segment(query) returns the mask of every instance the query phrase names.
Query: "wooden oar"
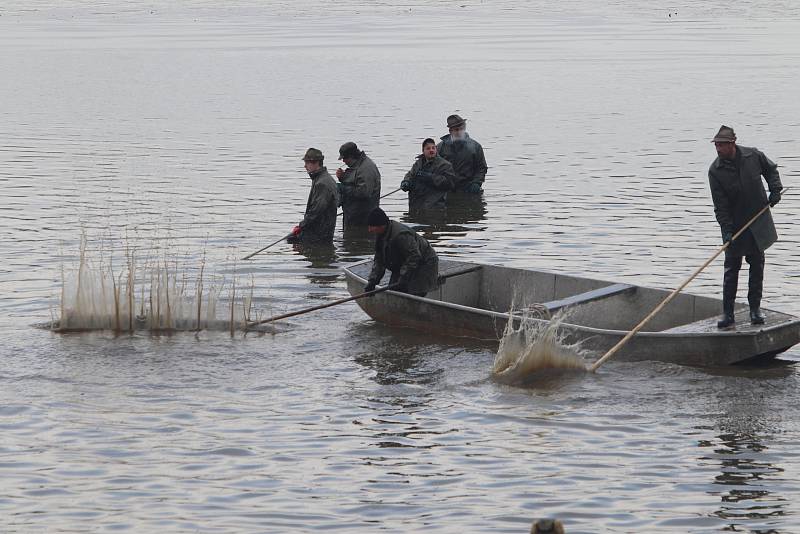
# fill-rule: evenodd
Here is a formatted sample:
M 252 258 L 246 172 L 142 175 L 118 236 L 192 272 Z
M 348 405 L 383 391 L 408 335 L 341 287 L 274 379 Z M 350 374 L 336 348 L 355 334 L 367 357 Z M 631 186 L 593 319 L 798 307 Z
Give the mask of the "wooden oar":
M 241 257 L 241 261 L 247 260 L 256 255 L 281 242 L 287 239 L 294 234 L 291 233 L 273 242 L 259 250 L 242 258 Z M 400 190 L 400 187 L 380 197 L 381 199 L 386 197 Z M 337 217 L 341 216 L 343 213 L 343 211 L 337 213 Z
M 370 296 L 398 287 L 401 284 L 395 283 L 353 296 L 346 298 L 337 300 L 329 303 L 300 310 L 276 316 L 271 317 L 267 319 L 253 322 L 248 324 L 247 328 L 258 325 L 276 321 L 282 319 L 307 313 L 326 308 Z
M 241 261 L 246 260 L 281 242 L 287 239 L 294 234 L 290 233 L 285 236 L 275 241 L 253 253 L 240 259 Z
M 683 283 L 676 289 L 671 292 L 658 306 L 638 324 L 624 337 L 587 370 L 595 372 L 598 367 L 616 353 L 680 292 L 685 287 L 714 260 L 724 251 L 729 247 L 730 243 L 734 241 L 762 215 L 770 208 L 769 203 L 755 215 L 737 232 L 733 236 L 730 241 L 725 243 Z M 783 192 L 789 189 L 784 187 Z
M 395 283 L 366 292 L 346 298 L 337 300 L 326 304 L 303 309 L 272 317 L 262 320 L 249 323 L 247 328 L 262 324 L 273 322 L 278 320 L 311 312 L 370 296 L 392 289 L 396 288 L 401 284 Z M 436 279 L 440 285 L 448 278 L 476 271 L 482 268 L 479 264 L 441 275 Z

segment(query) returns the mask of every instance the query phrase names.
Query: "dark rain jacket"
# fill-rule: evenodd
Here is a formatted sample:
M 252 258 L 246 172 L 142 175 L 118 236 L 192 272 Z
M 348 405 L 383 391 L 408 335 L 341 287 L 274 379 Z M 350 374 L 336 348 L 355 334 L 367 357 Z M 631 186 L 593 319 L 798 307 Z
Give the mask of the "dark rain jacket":
M 324 166 L 317 171 L 309 175 L 312 181 L 312 185 L 308 199 L 304 219 L 298 224 L 302 229 L 299 241 L 309 243 L 332 242 L 336 224 L 337 208 L 339 201 L 336 183 Z
M 382 279 L 387 268 L 392 272 L 390 283 L 405 281 L 408 285 L 408 293 L 421 296 L 437 287 L 438 267 L 438 257 L 433 249 L 426 239 L 420 236 L 409 227 L 396 221 L 390 221 L 386 231 L 376 239 L 373 267 L 369 276 L 369 281 L 378 283 Z
M 381 179 L 380 173 L 374 162 L 362 151 L 359 157 L 353 165 L 345 170 L 344 175 L 341 179 L 341 194 L 340 203 L 343 209 L 344 225 L 367 226 L 367 217 L 371 210 L 379 206 L 380 201 Z
M 455 141 L 451 139 L 451 134 L 442 137 L 440 142 L 437 146 L 438 155 L 449 161 L 453 165 L 456 176 L 455 190 L 464 191 L 471 183 L 484 184 L 485 176 L 488 169 L 483 150 L 481 145 L 467 134 L 464 140 Z
M 408 193 L 409 209 L 424 209 L 445 207 L 447 192 L 453 189 L 455 178 L 453 167 L 448 161 L 438 155 L 428 162 L 424 155 L 419 155 L 409 172 L 405 174 L 404 181 L 410 182 L 411 188 Z
M 734 234 L 761 209 L 769 203 L 761 179 L 762 175 L 767 183 L 770 192 L 781 191 L 782 186 L 776 164 L 756 148 L 737 146 L 735 159 L 731 161 L 717 157 L 711 165 L 708 172 L 709 181 L 716 218 L 723 234 L 728 233 Z M 776 241 L 778 236 L 769 209 L 748 228 L 759 251 L 743 250 L 737 246 L 738 239 L 731 244 L 730 252 L 740 255 L 745 255 L 764 251 Z M 740 240 L 744 243 L 750 240 Z

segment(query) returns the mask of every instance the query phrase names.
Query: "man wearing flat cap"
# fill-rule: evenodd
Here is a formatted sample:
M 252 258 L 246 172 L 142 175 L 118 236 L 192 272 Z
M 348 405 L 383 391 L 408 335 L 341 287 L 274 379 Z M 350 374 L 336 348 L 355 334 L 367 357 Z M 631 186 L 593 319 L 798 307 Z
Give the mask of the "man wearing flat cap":
M 447 126 L 450 133 L 442 137 L 440 142 L 437 146 L 437 153 L 453 165 L 456 177 L 455 191 L 476 194 L 481 194 L 487 170 L 487 166 L 482 146 L 468 135 L 466 131 L 466 120 L 455 114 L 447 117 Z
M 373 161 L 353 142 L 346 142 L 339 148 L 340 158 L 347 166 L 346 170 L 340 168 L 335 172 L 339 182 L 340 201 L 343 211 L 343 226 L 367 226 L 367 217 L 371 210 L 379 206 L 380 200 L 381 178 L 379 170 Z
M 708 172 L 709 182 L 714 205 L 714 211 L 721 230 L 723 243 L 731 243 L 725 251 L 723 286 L 723 316 L 717 325 L 721 330 L 735 326 L 734 308 L 738 284 L 738 279 L 743 256 L 749 265 L 748 298 L 751 324 L 756 325 L 764 324 L 765 318 L 760 309 L 765 261 L 764 251 L 776 241 L 778 237 L 770 211 L 766 210 L 741 236 L 731 242 L 731 238 L 768 203 L 772 207 L 780 201 L 782 186 L 776 164 L 758 149 L 737 145 L 734 130 L 724 124 L 713 139 L 718 156 L 711 165 Z M 770 193 L 768 198 L 762 182 L 762 176 L 766 182 Z
M 434 250 L 426 239 L 407 226 L 399 222 L 390 220 L 383 210 L 376 208 L 368 215 L 368 232 L 377 236 L 372 268 L 364 292 L 373 291 L 383 277 L 387 268 L 391 271 L 390 284 L 400 284 L 395 290 L 423 297 L 438 286 L 438 258 Z
M 303 158 L 305 168 L 312 182 L 312 186 L 309 194 L 304 218 L 291 232 L 290 242 L 315 243 L 332 243 L 336 222 L 339 199 L 336 183 L 323 165 L 324 157 L 321 151 L 315 148 L 309 148 Z

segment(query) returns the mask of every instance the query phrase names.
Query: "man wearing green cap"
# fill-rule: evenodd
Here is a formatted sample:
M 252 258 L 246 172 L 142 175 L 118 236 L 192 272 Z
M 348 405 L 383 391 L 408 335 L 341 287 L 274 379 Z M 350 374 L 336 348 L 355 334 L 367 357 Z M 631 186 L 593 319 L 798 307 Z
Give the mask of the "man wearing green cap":
M 438 154 L 453 165 L 456 176 L 455 190 L 472 194 L 480 194 L 488 168 L 486 162 L 482 146 L 468 135 L 466 131 L 466 120 L 455 114 L 447 117 L 447 126 L 450 133 L 442 137 L 437 149 Z
M 336 183 L 323 165 L 324 157 L 321 151 L 315 148 L 309 148 L 303 158 L 305 168 L 312 181 L 312 186 L 309 194 L 304 218 L 292 231 L 289 240 L 293 242 L 312 243 L 331 243 L 334 235 L 339 199 Z
M 438 269 L 438 257 L 428 241 L 406 225 L 389 219 L 383 210 L 376 208 L 368 215 L 368 231 L 377 236 L 373 261 L 373 266 L 364 289 L 365 292 L 373 290 L 383 277 L 387 268 L 391 271 L 390 284 L 399 284 L 396 290 L 419 296 L 423 296 L 437 287 Z
M 346 170 L 340 168 L 335 172 L 339 182 L 340 203 L 343 210 L 343 226 L 367 226 L 367 217 L 371 210 L 379 206 L 380 200 L 381 176 L 375 163 L 353 142 L 346 142 L 339 148 L 340 158 L 347 166 Z
M 718 156 L 710 166 L 708 175 L 716 219 L 720 226 L 723 243 L 731 242 L 732 236 L 766 205 L 774 206 L 780 201 L 782 186 L 776 164 L 756 148 L 737 146 L 734 130 L 724 124 L 713 139 Z M 723 329 L 735 326 L 734 307 L 738 284 L 738 279 L 743 256 L 749 265 L 748 298 L 751 324 L 757 325 L 764 324 L 765 318 L 760 309 L 765 261 L 764 251 L 776 241 L 778 237 L 770 211 L 767 210 L 725 250 L 723 286 L 723 317 L 717 324 L 718 328 Z M 762 181 L 762 175 L 770 192 L 767 198 Z

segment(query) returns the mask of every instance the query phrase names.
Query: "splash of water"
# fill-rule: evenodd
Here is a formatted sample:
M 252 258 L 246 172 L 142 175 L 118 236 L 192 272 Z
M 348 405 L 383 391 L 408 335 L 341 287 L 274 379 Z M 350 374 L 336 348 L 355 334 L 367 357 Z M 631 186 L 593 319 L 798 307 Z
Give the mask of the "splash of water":
M 564 335 L 558 331 L 566 316 L 565 312 L 560 312 L 548 320 L 525 312 L 519 320 L 519 326 L 515 328 L 513 319 L 508 321 L 495 358 L 492 373 L 495 379 L 504 383 L 518 385 L 529 381 L 536 373 L 546 369 L 561 369 L 586 370 L 586 365 L 577 344 L 567 344 L 564 340 Z
M 111 330 L 117 332 L 132 332 L 136 330 L 171 331 L 228 330 L 246 330 L 251 321 L 253 286 L 243 291 L 236 287 L 236 275 L 230 280 L 221 280 L 205 273 L 205 254 L 195 268 L 180 262 L 177 256 L 149 257 L 140 262 L 133 248 L 125 247 L 123 266 L 115 270 L 112 254 L 95 260 L 89 252 L 87 239 L 84 234 L 81 239 L 80 252 L 76 268 L 67 273 L 62 266 L 62 283 L 58 317 L 54 317 L 49 326 L 56 331 Z M 229 302 L 226 306 L 221 298 L 224 289 L 227 293 Z M 238 290 L 243 296 L 236 300 Z M 225 317 L 218 318 L 218 311 Z

